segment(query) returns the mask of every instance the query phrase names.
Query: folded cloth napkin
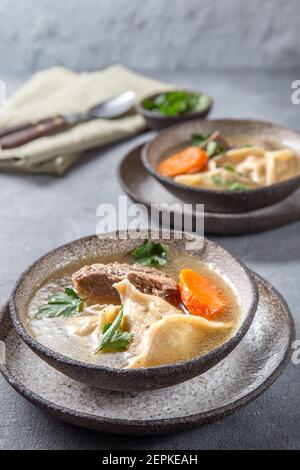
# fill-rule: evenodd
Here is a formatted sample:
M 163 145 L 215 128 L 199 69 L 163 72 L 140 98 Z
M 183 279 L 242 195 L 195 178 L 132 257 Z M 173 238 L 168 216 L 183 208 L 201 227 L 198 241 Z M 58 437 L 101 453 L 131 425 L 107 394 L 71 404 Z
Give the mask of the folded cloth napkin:
M 6 104 L 0 108 L 0 128 L 7 127 L 56 115 L 80 112 L 84 112 L 98 103 L 127 90 L 136 91 L 138 99 L 148 94 L 168 90 L 171 86 L 138 74 L 119 65 L 116 65 L 101 71 L 77 73 L 62 67 L 56 67 L 41 71 L 32 78 L 8 100 Z M 31 172 L 61 174 L 80 156 L 81 152 L 132 136 L 141 131 L 145 128 L 145 120 L 139 115 L 135 113 L 113 120 L 97 119 L 79 124 L 70 129 L 55 135 L 40 138 L 14 149 L 0 150 L 0 170 L 5 169 Z

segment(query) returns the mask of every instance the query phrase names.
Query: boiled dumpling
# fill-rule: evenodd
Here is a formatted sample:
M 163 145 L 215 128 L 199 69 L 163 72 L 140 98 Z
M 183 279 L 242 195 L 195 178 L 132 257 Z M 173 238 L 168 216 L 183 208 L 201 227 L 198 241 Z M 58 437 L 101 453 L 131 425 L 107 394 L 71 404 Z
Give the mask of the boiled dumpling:
M 297 156 L 292 150 L 288 149 L 282 149 L 278 150 L 266 152 L 266 184 L 269 185 L 274 184 L 278 182 L 286 180 L 295 176 L 299 173 L 299 161 Z
M 261 184 L 261 185 L 265 184 L 266 174 L 266 164 L 265 160 L 260 157 L 254 156 L 248 156 L 243 162 L 239 163 L 236 167 L 237 172 L 244 175 L 252 180 L 257 183 Z
M 208 189 L 221 190 L 228 189 L 232 183 L 239 183 L 243 184 L 247 187 L 257 187 L 258 183 L 255 182 L 246 176 L 235 171 L 229 171 L 224 168 L 220 167 L 210 171 L 205 172 L 192 174 L 180 175 L 174 178 L 176 182 L 190 186 L 206 188 Z
M 127 279 L 113 285 L 119 292 L 123 306 L 126 329 L 133 333 L 133 340 L 128 349 L 127 356 L 129 362 L 128 368 L 148 367 L 177 362 L 181 360 L 185 360 L 196 355 L 202 340 L 206 337 L 209 332 L 233 328 L 233 322 L 213 322 L 200 317 L 185 314 L 161 298 L 156 296 L 144 294 L 137 290 Z
M 240 163 L 250 156 L 260 157 L 264 157 L 265 152 L 263 148 L 259 147 L 251 146 L 247 147 L 243 147 L 229 150 L 224 153 L 224 156 L 223 161 L 227 163 L 237 164 Z
M 133 339 L 127 351 L 128 358 L 135 357 L 139 352 L 139 347 L 145 333 L 151 326 L 151 325 L 160 320 L 165 316 L 174 314 L 183 315 L 183 313 L 163 299 L 157 296 L 144 294 L 139 291 L 126 279 L 113 285 L 119 293 L 123 307 L 123 316 L 126 327 L 127 330 L 133 333 Z
M 84 316 L 75 317 L 70 320 L 67 326 L 67 328 L 70 334 L 80 336 L 86 336 L 91 334 L 97 328 L 98 324 L 98 317 L 94 315 L 82 315 Z
M 226 329 L 230 329 L 234 326 L 232 322 L 217 322 L 209 321 L 201 317 L 190 315 L 180 315 L 176 314 L 167 316 L 152 325 L 144 335 L 142 341 L 139 346 L 138 354 L 130 360 L 128 368 L 152 367 L 158 365 L 174 363 L 186 360 L 199 354 L 201 343 L 208 333 L 215 332 Z
M 215 173 L 215 169 L 211 171 L 203 172 L 202 173 L 186 174 L 177 176 L 174 178 L 175 182 L 189 186 L 199 187 L 210 188 L 214 188 L 212 177 Z
M 112 323 L 115 319 L 119 311 L 120 306 L 112 305 L 108 305 L 104 306 L 94 305 L 96 306 L 87 307 L 85 311 L 86 314 L 70 319 L 67 327 L 70 334 L 81 336 L 86 336 L 92 334 L 96 329 L 101 332 L 105 323 Z

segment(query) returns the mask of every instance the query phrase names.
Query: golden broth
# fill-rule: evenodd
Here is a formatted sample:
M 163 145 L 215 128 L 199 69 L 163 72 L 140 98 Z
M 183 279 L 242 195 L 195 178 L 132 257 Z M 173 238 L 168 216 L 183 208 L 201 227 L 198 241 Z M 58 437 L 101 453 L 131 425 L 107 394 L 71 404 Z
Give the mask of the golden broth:
M 49 296 L 57 292 L 63 291 L 66 286 L 71 286 L 71 275 L 82 266 L 98 262 L 103 263 L 108 263 L 116 261 L 122 263 L 132 263 L 132 257 L 126 253 L 114 253 L 116 254 L 94 259 L 87 259 L 83 262 L 70 265 L 63 270 L 57 271 L 56 276 L 51 277 L 35 294 L 30 303 L 27 316 L 25 320 L 29 332 L 36 340 L 53 350 L 74 359 L 89 363 L 112 367 L 125 367 L 127 363 L 126 352 L 109 352 L 94 354 L 100 335 L 96 332 L 88 336 L 79 336 L 71 334 L 68 328 L 70 318 L 57 317 L 37 319 L 35 315 L 39 307 L 46 302 Z M 177 281 L 181 269 L 190 268 L 212 279 L 224 293 L 227 307 L 219 321 L 233 321 L 233 328 L 210 333 L 201 341 L 197 350 L 193 352 L 193 357 L 204 354 L 221 345 L 233 335 L 236 328 L 239 312 L 237 297 L 232 288 L 223 278 L 211 269 L 203 265 L 197 256 L 191 256 L 181 252 L 172 254 L 168 263 L 161 270 Z

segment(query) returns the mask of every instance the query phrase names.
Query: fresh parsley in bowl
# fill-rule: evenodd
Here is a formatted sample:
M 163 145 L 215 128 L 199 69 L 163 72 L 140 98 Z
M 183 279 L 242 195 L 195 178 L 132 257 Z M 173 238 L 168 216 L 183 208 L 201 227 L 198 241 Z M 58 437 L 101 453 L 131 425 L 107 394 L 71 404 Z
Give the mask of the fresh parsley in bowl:
M 191 91 L 178 89 L 154 94 L 143 98 L 137 106 L 138 112 L 143 115 L 149 127 L 155 129 L 160 129 L 182 121 L 197 118 L 205 118 L 208 114 L 212 106 L 213 101 L 206 93 Z
M 190 92 L 182 90 L 177 90 L 159 94 L 153 97 L 148 98 L 143 101 L 143 107 L 148 110 L 155 111 L 165 116 L 178 116 L 193 112 L 197 112 L 205 110 L 211 101 L 208 96 L 202 93 Z

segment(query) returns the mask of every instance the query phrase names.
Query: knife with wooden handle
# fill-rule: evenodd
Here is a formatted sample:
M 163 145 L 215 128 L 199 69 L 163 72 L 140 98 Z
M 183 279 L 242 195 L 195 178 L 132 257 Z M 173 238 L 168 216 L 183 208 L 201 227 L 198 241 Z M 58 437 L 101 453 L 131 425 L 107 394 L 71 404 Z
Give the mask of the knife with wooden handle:
M 32 123 L 28 122 L 26 123 L 14 126 L 12 126 L 8 128 L 0 128 L 0 138 L 7 135 L 15 132 L 20 131 L 32 126 L 34 124 Z
M 38 138 L 51 135 L 65 130 L 79 123 L 93 119 L 111 119 L 119 117 L 131 109 L 134 105 L 136 101 L 136 94 L 131 91 L 127 91 L 95 106 L 90 109 L 85 113 L 79 113 L 62 116 L 59 116 L 43 119 L 35 123 L 28 123 L 4 129 L 0 129 L 0 146 L 2 150 L 16 148 Z
M 14 131 L 0 138 L 0 145 L 3 150 L 8 149 L 14 148 L 18 147 L 38 138 L 62 131 L 67 129 L 71 125 L 61 116 L 57 116 L 57 117 L 45 119 L 40 121 L 36 124 L 27 125 L 20 129 Z

